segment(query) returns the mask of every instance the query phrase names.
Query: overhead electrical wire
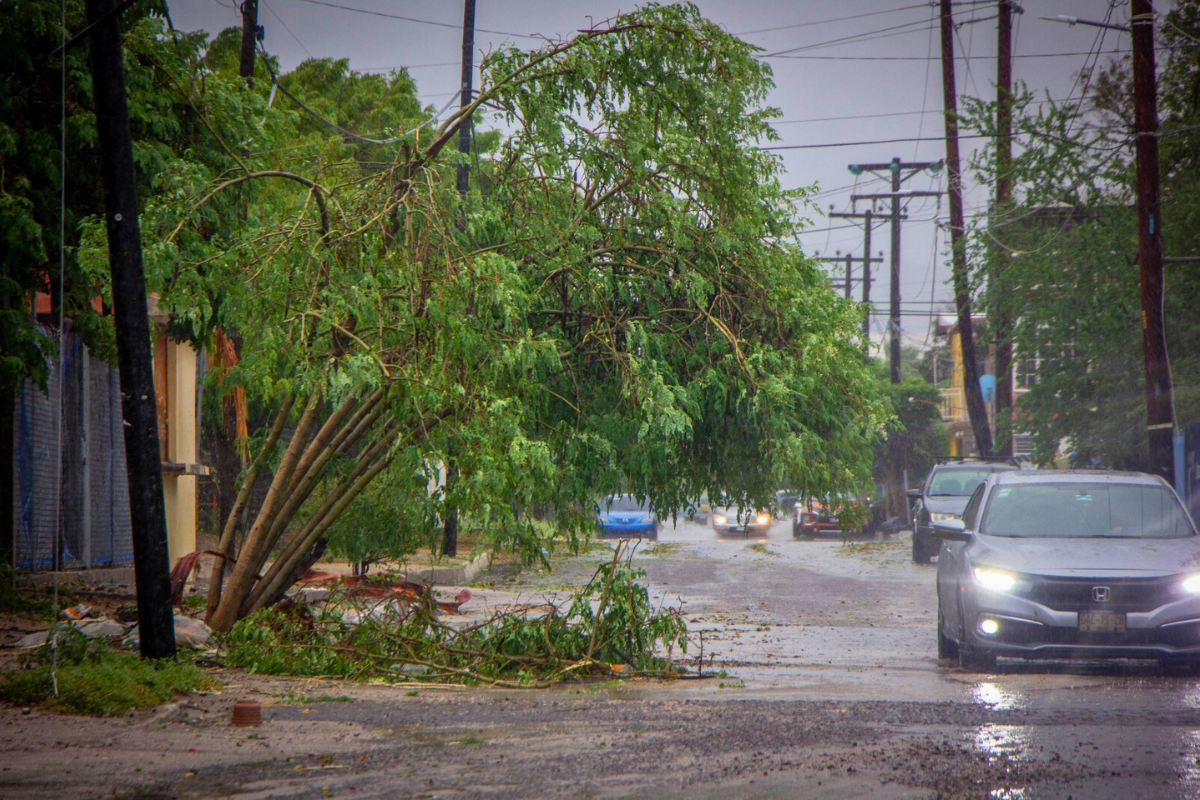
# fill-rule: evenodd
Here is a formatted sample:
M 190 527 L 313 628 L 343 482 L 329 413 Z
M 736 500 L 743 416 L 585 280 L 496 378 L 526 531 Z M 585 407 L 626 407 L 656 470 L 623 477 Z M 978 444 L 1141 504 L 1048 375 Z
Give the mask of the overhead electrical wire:
M 880 11 L 866 12 L 845 16 L 777 26 L 766 28 L 740 32 L 731 34 L 738 37 L 770 32 L 815 26 L 871 16 L 878 16 L 926 7 L 927 3 L 921 3 Z
M 386 12 L 382 12 L 334 3 L 323 0 L 298 0 L 302 2 L 357 13 L 419 24 L 449 28 L 461 32 L 462 28 L 461 24 L 439 22 L 400 15 Z M 506 31 L 492 30 L 476 27 L 475 32 L 520 38 L 546 40 L 547 37 L 535 34 L 526 34 Z
M 764 54 L 757 54 L 755 58 L 783 58 L 790 54 L 850 43 L 864 42 L 924 31 L 929 29 L 930 23 L 926 19 L 914 22 L 825 41 L 808 44 Z M 994 19 L 994 15 L 986 17 L 972 18 L 955 23 L 956 27 Z M 913 26 L 925 26 L 917 28 Z
M 386 145 L 395 143 L 400 141 L 408 135 L 429 125 L 435 121 L 451 107 L 455 100 L 461 93 L 456 92 L 442 108 L 419 125 L 398 136 L 380 140 L 369 138 L 345 129 L 324 117 L 309 107 L 284 87 L 269 62 L 269 57 L 264 48 L 259 44 L 258 49 L 263 57 L 262 61 L 271 77 L 273 86 L 287 97 L 300 108 L 316 120 L 347 138 L 373 145 Z

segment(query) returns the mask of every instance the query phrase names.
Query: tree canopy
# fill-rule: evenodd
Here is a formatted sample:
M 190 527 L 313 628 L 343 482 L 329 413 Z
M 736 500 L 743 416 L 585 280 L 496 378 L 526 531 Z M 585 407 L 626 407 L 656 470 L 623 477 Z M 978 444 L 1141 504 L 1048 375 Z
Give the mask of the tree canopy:
M 147 277 L 175 337 L 210 346 L 218 335 L 236 339 L 238 355 L 212 387 L 243 390 L 266 423 L 253 429 L 240 497 L 223 525 L 221 550 L 236 560 L 227 588 L 210 596 L 210 622 L 220 629 L 278 596 L 336 535 L 343 551 L 403 553 L 431 536 L 447 504 L 455 505 L 498 543 L 537 557 L 552 531 L 570 544 L 591 530 L 595 498 L 618 489 L 645 497 L 663 514 L 688 505 L 704 491 L 733 503 L 765 505 L 780 485 L 817 497 L 856 490 L 869 481 L 872 446 L 891 414 L 862 355 L 859 311 L 832 291 L 821 269 L 795 246 L 805 195 L 780 187 L 781 161 L 759 147 L 773 139 L 770 70 L 746 45 L 703 18 L 693 6 L 651 6 L 532 52 L 503 47 L 482 62 L 483 83 L 470 107 L 441 117 L 420 105 L 408 74 L 360 75 L 343 61 L 313 60 L 282 76 L 276 63 L 260 64 L 250 85 L 236 74 L 237 34 L 177 34 L 157 17 L 131 14 L 125 41 L 139 142 Z M 95 286 L 106 254 L 97 217 L 79 221 L 78 272 Z M 455 190 L 454 172 L 462 157 L 445 149 L 468 119 L 482 132 L 467 159 L 473 181 L 465 201 Z M 450 491 L 433 488 L 451 449 L 462 473 Z M 362 526 L 391 532 L 381 540 L 361 541 Z M 270 483 L 264 502 L 250 502 L 259 480 Z

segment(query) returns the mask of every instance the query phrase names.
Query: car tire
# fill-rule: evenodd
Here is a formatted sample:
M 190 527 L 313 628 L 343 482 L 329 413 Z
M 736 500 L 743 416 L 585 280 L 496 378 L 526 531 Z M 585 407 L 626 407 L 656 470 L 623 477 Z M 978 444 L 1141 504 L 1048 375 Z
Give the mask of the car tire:
M 912 542 L 912 559 L 914 563 L 921 564 L 930 564 L 933 554 L 932 549 L 923 536 L 914 531 Z
M 939 604 L 937 623 L 937 655 L 940 660 L 954 659 L 958 657 L 960 649 L 958 643 L 946 635 L 944 618 Z

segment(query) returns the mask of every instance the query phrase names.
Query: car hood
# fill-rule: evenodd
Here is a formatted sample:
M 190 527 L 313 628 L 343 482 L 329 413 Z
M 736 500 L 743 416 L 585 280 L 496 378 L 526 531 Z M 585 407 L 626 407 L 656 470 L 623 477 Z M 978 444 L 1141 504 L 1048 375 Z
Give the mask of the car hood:
M 926 495 L 923 499 L 923 505 L 926 510 L 932 513 L 952 513 L 960 517 L 971 497 L 967 496 L 938 496 Z
M 1079 577 L 1102 575 L 1114 577 L 1123 576 L 1148 577 L 1175 574 L 1192 570 L 1200 571 L 1200 537 L 1168 539 L 1076 538 L 1021 538 L 981 535 L 973 537 L 968 553 L 973 564 L 1044 576 Z

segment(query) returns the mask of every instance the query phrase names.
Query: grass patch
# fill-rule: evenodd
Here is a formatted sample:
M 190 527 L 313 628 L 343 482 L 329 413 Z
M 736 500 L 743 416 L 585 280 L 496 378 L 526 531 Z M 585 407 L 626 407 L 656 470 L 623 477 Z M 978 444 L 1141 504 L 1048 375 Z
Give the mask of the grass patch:
M 24 659 L 23 669 L 7 674 L 0 685 L 0 698 L 17 705 L 41 707 L 67 713 L 98 716 L 120 716 L 134 709 L 152 708 L 180 694 L 216 687 L 216 683 L 204 671 L 187 661 L 161 662 L 143 660 L 134 654 L 112 649 L 102 640 L 88 638 L 68 627 L 59 637 L 56 677 L 58 693 L 56 697 L 51 676 L 52 653 L 48 643 Z
M 763 555 L 777 558 L 781 557 L 779 553 L 768 548 L 765 544 L 759 543 L 748 545 L 747 549 L 754 551 Z
M 866 541 L 862 542 L 846 542 L 842 544 L 842 549 L 847 552 L 856 554 L 883 553 L 895 550 L 903 549 L 908 545 L 904 542 L 898 541 Z
M 651 545 L 643 550 L 644 554 L 657 557 L 667 557 L 679 552 L 682 548 L 682 545 L 678 543 L 656 543 Z
M 16 573 L 12 565 L 0 563 L 0 612 L 53 621 L 55 612 L 52 598 L 43 592 L 32 591 L 28 592 L 19 590 L 16 585 Z M 69 597 L 69 592 L 60 589 L 59 598 L 61 603 Z

